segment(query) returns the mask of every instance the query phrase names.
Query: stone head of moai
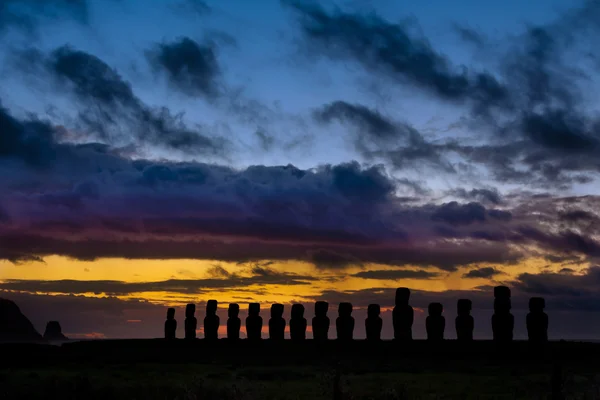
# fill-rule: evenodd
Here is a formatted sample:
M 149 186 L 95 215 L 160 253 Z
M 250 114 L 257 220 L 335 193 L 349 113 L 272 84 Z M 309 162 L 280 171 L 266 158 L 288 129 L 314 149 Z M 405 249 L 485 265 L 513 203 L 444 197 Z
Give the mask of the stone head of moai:
M 497 298 L 510 298 L 511 296 L 511 291 L 509 287 L 505 286 L 497 286 L 495 287 L 494 288 L 494 297 Z
M 186 310 L 185 312 L 186 318 L 193 318 L 195 313 L 196 307 L 194 304 L 189 304 L 186 306 Z
M 503 286 L 498 286 L 494 288 L 494 311 L 498 313 L 506 313 L 510 312 L 511 308 L 511 292 L 509 287 Z
M 281 318 L 283 317 L 284 309 L 284 305 L 282 304 L 272 304 L 271 309 L 271 318 Z
M 208 301 L 206 305 L 206 314 L 209 315 L 215 315 L 217 311 L 218 304 L 217 300 L 208 300 Z
M 291 318 L 297 318 L 302 319 L 304 316 L 305 309 L 303 305 L 301 304 L 293 304 L 291 310 Z
M 169 320 L 173 320 L 175 317 L 175 308 L 168 308 L 167 313 L 167 319 Z
M 238 304 L 234 303 L 231 303 L 228 308 L 228 317 L 231 318 L 236 318 L 239 316 L 239 312 L 240 308 Z
M 457 303 L 457 308 L 458 312 L 457 313 L 462 316 L 465 315 L 470 315 L 470 313 L 472 309 L 472 304 L 471 300 L 467 299 L 459 299 Z
M 340 317 L 350 317 L 353 311 L 352 304 L 347 302 L 343 302 L 339 304 L 338 311 Z
M 399 288 L 396 290 L 395 301 L 395 305 L 398 306 L 405 306 L 409 304 L 410 294 L 410 289 L 402 287 L 403 288 Z
M 248 310 L 249 316 L 259 316 L 260 312 L 260 304 L 258 303 L 250 303 L 249 306 Z
M 530 312 L 535 313 L 541 313 L 544 311 L 545 305 L 545 299 L 540 297 L 531 297 L 529 301 L 529 308 Z
M 379 317 L 380 313 L 380 308 L 379 304 L 369 304 L 368 307 L 367 313 L 369 318 L 375 318 Z
M 440 303 L 439 303 L 433 302 L 435 303 L 430 303 L 428 307 L 428 312 L 430 316 L 441 316 L 443 312 L 443 305 Z
M 327 314 L 329 305 L 328 302 L 322 301 L 317 301 L 315 304 L 315 315 L 319 317 L 325 317 Z

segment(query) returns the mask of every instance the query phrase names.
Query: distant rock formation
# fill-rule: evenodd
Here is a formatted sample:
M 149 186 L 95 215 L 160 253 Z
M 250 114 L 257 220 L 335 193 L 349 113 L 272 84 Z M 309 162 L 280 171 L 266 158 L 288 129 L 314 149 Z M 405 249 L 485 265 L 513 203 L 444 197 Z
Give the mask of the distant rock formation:
M 43 340 L 42 336 L 36 331 L 33 325 L 27 317 L 23 315 L 19 308 L 14 302 L 7 299 L 0 298 L 0 342 L 29 342 L 34 341 L 38 342 Z
M 43 338 L 50 341 L 60 341 L 69 340 L 62 332 L 61 324 L 57 321 L 49 321 L 46 326 L 45 332 L 44 333 Z

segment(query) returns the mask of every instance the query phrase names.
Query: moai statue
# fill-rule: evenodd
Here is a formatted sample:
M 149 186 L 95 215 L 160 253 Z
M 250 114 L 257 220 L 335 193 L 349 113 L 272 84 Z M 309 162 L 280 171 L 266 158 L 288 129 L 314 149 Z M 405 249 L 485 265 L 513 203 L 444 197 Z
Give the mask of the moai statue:
M 514 317 L 510 312 L 511 308 L 511 292 L 509 288 L 505 286 L 498 286 L 494 288 L 494 313 L 492 317 L 492 323 L 493 337 L 494 341 L 503 343 L 513 341 Z
M 457 303 L 457 308 L 458 314 L 455 320 L 455 325 L 457 340 L 462 341 L 473 341 L 474 319 L 470 314 L 472 308 L 472 304 L 471 300 L 465 299 L 459 299 Z
M 271 317 L 269 321 L 269 338 L 272 340 L 284 340 L 284 335 L 286 323 L 285 319 L 283 318 L 284 308 L 283 304 L 273 304 L 271 307 Z
M 380 306 L 377 304 L 370 304 L 368 307 L 368 315 L 365 321 L 365 324 L 367 340 L 381 340 L 382 323 L 382 319 L 380 316 Z
M 529 299 L 529 307 L 530 311 L 527 315 L 526 320 L 529 342 L 536 344 L 541 344 L 548 341 L 548 315 L 544 312 L 545 304 L 544 298 L 534 297 Z
M 321 341 L 328 339 L 328 333 L 330 325 L 330 320 L 327 316 L 328 308 L 329 304 L 324 301 L 317 301 L 315 304 L 315 316 L 312 320 L 313 339 Z
M 305 309 L 302 304 L 293 304 L 291 309 L 290 330 L 290 336 L 292 340 L 305 340 L 306 338 L 307 321 L 304 317 L 304 313 Z
M 442 315 L 443 311 L 443 305 L 440 303 L 430 303 L 428 307 L 428 313 L 429 315 L 426 319 L 426 323 L 427 339 L 433 341 L 441 341 L 444 339 L 445 321 L 445 317 Z
M 246 319 L 246 323 L 247 339 L 254 340 L 261 339 L 261 334 L 263 323 L 262 317 L 260 315 L 260 303 L 249 303 L 249 309 L 248 316 Z
M 186 318 L 184 322 L 185 334 L 185 339 L 196 339 L 197 320 L 195 316 L 195 312 L 196 308 L 194 304 L 187 304 L 185 314 Z
M 414 320 L 414 313 L 413 308 L 409 305 L 410 291 L 408 288 L 398 288 L 396 291 L 395 302 L 395 306 L 393 310 L 393 316 L 394 338 L 397 340 L 412 340 L 412 327 Z
M 227 330 L 227 338 L 235 340 L 239 339 L 240 333 L 241 321 L 239 317 L 239 305 L 234 303 L 229 305 L 228 311 Z
M 165 339 L 176 339 L 177 322 L 175 319 L 175 308 L 168 308 L 167 313 L 167 319 L 165 323 L 164 329 L 165 333 Z
M 206 307 L 206 315 L 204 319 L 204 335 L 205 339 L 214 340 L 218 339 L 218 331 L 220 323 L 220 319 L 217 313 L 218 304 L 217 300 L 208 300 Z
M 339 303 L 338 313 L 339 315 L 336 321 L 337 339 L 345 341 L 353 339 L 353 333 L 355 322 L 354 317 L 352 317 L 352 303 Z

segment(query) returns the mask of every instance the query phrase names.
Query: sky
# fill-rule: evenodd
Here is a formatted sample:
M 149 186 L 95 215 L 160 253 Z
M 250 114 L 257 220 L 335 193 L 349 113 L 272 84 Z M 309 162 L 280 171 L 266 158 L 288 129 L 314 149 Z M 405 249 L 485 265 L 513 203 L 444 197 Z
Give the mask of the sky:
M 414 337 L 424 338 L 428 303 L 443 303 L 447 338 L 455 337 L 453 324 L 458 298 L 472 299 L 476 338 L 490 338 L 494 285 L 511 286 L 516 338 L 525 338 L 529 297 L 545 297 L 552 339 L 600 339 L 600 189 L 600 124 L 597 80 L 600 64 L 595 45 L 600 33 L 600 2 L 583 0 L 395 1 L 207 0 L 6 0 L 0 6 L 0 298 L 14 299 L 41 332 L 48 320 L 60 320 L 64 334 L 73 338 L 162 337 L 167 307 L 176 307 L 181 338 L 186 303 L 196 303 L 201 323 L 207 299 L 218 299 L 223 333 L 229 303 L 240 303 L 242 320 L 249 302 L 260 302 L 266 325 L 271 303 L 284 303 L 286 319 L 293 303 L 303 303 L 310 321 L 317 299 L 330 302 L 329 317 L 334 321 L 340 301 L 354 304 L 355 338 L 363 338 L 367 305 L 382 305 L 383 338 L 392 338 L 391 314 L 396 287 L 409 287 L 415 312 Z

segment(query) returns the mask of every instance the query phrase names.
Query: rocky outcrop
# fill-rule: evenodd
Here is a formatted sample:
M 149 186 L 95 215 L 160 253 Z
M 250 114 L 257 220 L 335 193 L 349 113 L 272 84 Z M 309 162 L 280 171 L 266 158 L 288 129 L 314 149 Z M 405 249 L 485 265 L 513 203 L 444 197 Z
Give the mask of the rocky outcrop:
M 61 324 L 57 321 L 49 321 L 46 326 L 45 332 L 44 333 L 43 338 L 49 341 L 60 341 L 69 340 L 62 332 Z
M 42 337 L 35 329 L 33 325 L 27 317 L 23 315 L 18 306 L 12 301 L 6 299 L 0 298 L 0 342 L 39 342 L 44 341 Z

